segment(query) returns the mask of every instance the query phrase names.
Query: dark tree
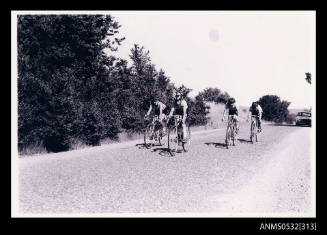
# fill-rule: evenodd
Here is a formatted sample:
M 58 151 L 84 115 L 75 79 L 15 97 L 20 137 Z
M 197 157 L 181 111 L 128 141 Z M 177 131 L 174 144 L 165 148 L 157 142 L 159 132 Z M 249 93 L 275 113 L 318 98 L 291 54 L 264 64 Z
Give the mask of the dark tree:
M 289 118 L 289 114 L 288 107 L 291 103 L 287 101 L 281 101 L 279 97 L 275 95 L 267 95 L 262 97 L 258 101 L 263 110 L 262 119 L 267 121 L 271 121 L 275 122 L 280 123 L 287 121 Z
M 221 103 L 226 103 L 229 97 L 228 93 L 225 92 L 225 93 L 220 90 L 221 89 L 215 88 L 207 88 L 203 90 L 205 91 L 200 92 L 199 95 L 200 96 L 202 97 L 204 101 L 210 102 Z
M 91 15 L 18 15 L 18 38 L 18 126 L 19 145 L 21 149 L 36 141 L 43 142 L 48 151 L 56 151 L 68 150 L 70 145 L 70 138 L 76 137 L 87 136 L 89 143 L 98 144 L 100 138 L 105 130 L 102 125 L 106 124 L 115 129 L 116 122 L 106 123 L 101 114 L 101 107 L 108 107 L 96 103 L 104 98 L 104 92 L 108 103 L 112 102 L 110 98 L 112 90 L 108 70 L 113 60 L 104 53 L 104 49 L 116 50 L 122 39 L 113 36 L 118 33 L 119 25 L 111 16 Z M 88 125 L 82 125 L 87 119 Z M 111 135 L 115 135 L 114 131 Z
M 307 73 L 309 72 L 305 73 L 306 77 L 305 79 L 310 85 L 311 83 L 311 73 Z
M 198 96 L 195 97 L 195 99 L 190 99 L 192 98 L 187 97 L 186 101 L 187 101 L 189 109 L 188 113 L 187 122 L 188 122 L 190 126 L 194 126 L 205 125 L 207 124 L 208 120 L 207 114 L 209 114 L 210 106 L 206 105 L 202 97 L 198 95 Z

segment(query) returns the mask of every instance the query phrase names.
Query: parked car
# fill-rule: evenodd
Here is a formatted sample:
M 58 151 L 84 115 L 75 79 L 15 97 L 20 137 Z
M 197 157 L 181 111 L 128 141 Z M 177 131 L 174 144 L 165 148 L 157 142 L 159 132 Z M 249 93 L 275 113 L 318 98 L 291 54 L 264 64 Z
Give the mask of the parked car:
M 296 125 L 298 126 L 302 125 L 306 125 L 311 126 L 311 112 L 298 112 L 298 113 L 296 117 Z

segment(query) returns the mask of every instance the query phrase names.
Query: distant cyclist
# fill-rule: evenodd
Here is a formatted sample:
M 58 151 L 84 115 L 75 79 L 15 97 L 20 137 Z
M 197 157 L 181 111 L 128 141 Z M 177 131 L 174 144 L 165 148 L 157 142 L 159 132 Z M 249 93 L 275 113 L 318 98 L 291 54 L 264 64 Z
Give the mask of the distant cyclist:
M 177 91 L 175 97 L 174 103 L 172 107 L 168 116 L 169 119 L 172 115 L 178 115 L 182 116 L 182 120 L 183 136 L 183 141 L 186 141 L 187 137 L 186 122 L 188 105 L 185 99 L 180 91 Z
M 234 98 L 229 98 L 225 106 L 225 108 L 223 112 L 223 116 L 222 121 L 224 121 L 225 117 L 225 113 L 227 113 L 227 115 L 233 115 L 234 118 L 236 122 L 236 130 L 237 134 L 239 130 L 238 117 L 238 107 L 236 103 Z
M 262 131 L 261 124 L 261 120 L 263 111 L 261 107 L 258 103 L 259 102 L 253 102 L 249 110 L 249 113 L 247 121 L 249 121 L 250 117 L 253 115 L 257 116 L 258 126 L 258 132 L 261 132 Z

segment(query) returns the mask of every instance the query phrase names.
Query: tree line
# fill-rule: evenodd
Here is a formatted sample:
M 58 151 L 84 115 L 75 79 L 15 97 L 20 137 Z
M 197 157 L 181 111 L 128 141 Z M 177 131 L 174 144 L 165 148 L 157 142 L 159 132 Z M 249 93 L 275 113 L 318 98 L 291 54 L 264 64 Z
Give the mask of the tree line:
M 170 80 L 163 69 L 158 70 L 151 60 L 148 49 L 136 44 L 131 49 L 129 56 L 133 64 L 129 66 L 127 60 L 114 56 L 112 52 L 117 51 L 125 38 L 118 36 L 120 25 L 111 15 L 19 15 L 17 27 L 18 53 L 18 147 L 20 151 L 36 143 L 41 143 L 48 152 L 56 152 L 70 150 L 73 141 L 78 140 L 88 145 L 99 145 L 101 140 L 108 138 L 116 140 L 121 131 L 137 133 L 143 130 L 143 118 L 152 100 L 159 99 L 171 107 L 173 100 L 174 90 L 179 90 L 183 92 L 189 107 L 188 121 L 190 125 L 205 125 L 208 120 L 207 116 L 209 109 L 205 102 L 210 101 L 218 103 L 225 103 L 230 96 L 217 88 L 207 88 L 193 99 L 186 95 L 192 90 L 184 86 L 176 87 Z
M 37 142 L 42 144 L 49 152 L 56 152 L 69 150 L 73 140 L 79 140 L 88 145 L 99 145 L 100 141 L 105 138 L 116 139 L 121 131 L 138 132 L 142 131 L 143 117 L 152 99 L 159 99 L 168 104 L 173 100 L 174 90 L 179 89 L 186 95 L 192 90 L 184 86 L 176 87 L 162 69 L 157 70 L 150 57 L 149 52 L 145 48 L 135 44 L 129 55 L 133 65 L 129 66 L 127 60 L 113 56 L 111 52 L 118 50 L 124 38 L 117 37 L 121 25 L 109 15 L 19 15 L 17 28 L 18 36 L 18 145 L 20 151 Z M 203 99 L 197 98 L 186 98 L 189 105 L 189 124 L 194 125 L 206 124 L 208 109 Z

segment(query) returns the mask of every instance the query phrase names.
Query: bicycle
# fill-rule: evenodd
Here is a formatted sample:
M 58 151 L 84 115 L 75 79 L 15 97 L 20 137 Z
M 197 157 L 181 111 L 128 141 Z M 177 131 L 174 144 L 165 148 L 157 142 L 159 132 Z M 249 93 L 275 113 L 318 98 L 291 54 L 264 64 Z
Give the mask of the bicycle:
M 187 138 L 184 138 L 183 132 L 183 128 L 182 115 L 173 115 L 173 119 L 172 124 L 170 120 L 169 119 L 168 138 L 168 148 L 171 155 L 175 155 L 172 152 L 178 153 L 178 146 L 182 146 L 183 151 L 186 152 L 189 150 L 190 144 L 191 134 L 189 125 L 186 125 L 187 131 Z
M 257 143 L 258 141 L 258 116 L 256 115 L 251 115 L 251 127 L 250 140 L 253 145 L 254 140 L 254 138 Z
M 226 133 L 226 137 L 225 141 L 227 150 L 231 144 L 231 142 L 233 146 L 235 146 L 236 134 L 236 128 L 237 130 L 236 124 L 236 120 L 234 116 L 235 115 L 228 115 L 228 121 Z
M 165 145 L 165 141 L 164 138 L 166 135 L 165 131 L 164 130 L 164 126 L 160 120 L 158 115 L 154 115 L 154 116 L 152 119 L 148 118 L 145 119 L 146 123 L 147 121 L 144 133 L 144 144 L 147 148 L 152 146 L 153 144 L 152 145 L 153 140 L 158 142 L 160 146 Z

